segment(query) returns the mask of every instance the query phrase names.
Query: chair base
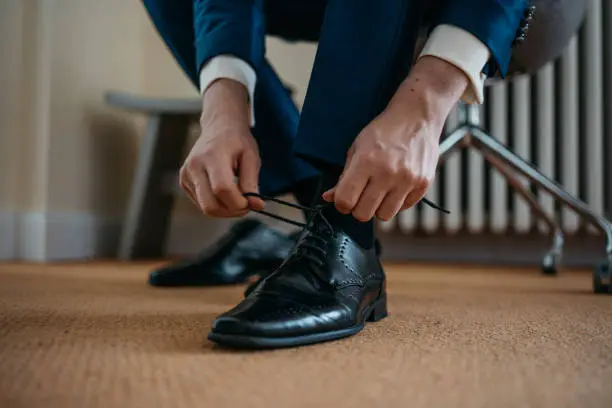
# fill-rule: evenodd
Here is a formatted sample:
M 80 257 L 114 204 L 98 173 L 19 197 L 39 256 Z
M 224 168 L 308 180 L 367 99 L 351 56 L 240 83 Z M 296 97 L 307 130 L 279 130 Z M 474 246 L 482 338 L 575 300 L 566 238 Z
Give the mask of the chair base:
M 557 220 L 547 214 L 540 206 L 533 194 L 518 181 L 515 174 L 519 174 L 525 177 L 532 183 L 551 194 L 556 200 L 573 210 L 578 216 L 592 224 L 604 234 L 606 242 L 605 251 L 606 257 L 595 269 L 593 273 L 593 289 L 595 293 L 612 293 L 612 225 L 605 217 L 595 214 L 585 203 L 574 197 L 566 191 L 557 183 L 544 175 L 532 165 L 521 158 L 481 128 L 468 121 L 445 138 L 440 145 L 440 164 L 447 160 L 451 154 L 459 148 L 473 148 L 480 152 L 487 161 L 506 178 L 512 187 L 527 203 L 536 216 L 545 222 L 551 231 L 552 241 L 551 248 L 545 255 L 542 262 L 542 270 L 544 274 L 555 275 L 562 257 L 564 241 L 564 234 Z

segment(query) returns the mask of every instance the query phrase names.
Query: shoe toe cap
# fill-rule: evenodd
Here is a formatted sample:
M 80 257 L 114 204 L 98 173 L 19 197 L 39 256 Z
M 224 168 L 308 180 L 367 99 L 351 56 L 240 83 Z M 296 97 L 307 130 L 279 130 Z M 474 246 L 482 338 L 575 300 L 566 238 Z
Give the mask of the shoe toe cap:
M 276 337 L 299 336 L 338 328 L 349 322 L 343 312 L 336 308 L 322 308 L 297 304 L 293 302 L 287 302 L 278 297 L 274 298 L 250 296 L 233 309 L 215 319 L 212 326 L 212 332 L 219 334 L 265 337 Z
M 212 332 L 221 334 L 236 335 L 265 336 L 275 336 L 284 319 L 282 311 L 284 308 L 283 302 L 275 301 L 266 297 L 261 298 L 256 296 L 252 296 L 246 298 L 234 308 L 215 319 L 212 326 Z
M 211 331 L 214 333 L 217 333 L 231 335 L 246 335 L 253 334 L 253 332 L 257 332 L 253 327 L 253 323 L 238 317 L 228 316 L 222 316 L 214 320 Z

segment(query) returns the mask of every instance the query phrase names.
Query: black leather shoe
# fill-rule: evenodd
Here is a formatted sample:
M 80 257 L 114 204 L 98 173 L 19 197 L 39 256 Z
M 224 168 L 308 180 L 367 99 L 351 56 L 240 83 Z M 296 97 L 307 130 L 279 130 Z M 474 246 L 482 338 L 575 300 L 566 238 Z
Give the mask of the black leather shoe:
M 295 244 L 296 236 L 286 236 L 268 227 L 260 221 L 253 219 L 246 219 L 235 224 L 226 235 L 196 258 L 161 268 L 152 272 L 149 277 L 149 283 L 154 286 L 206 286 L 236 284 L 245 282 L 253 275 L 267 275 L 276 269 L 288 255 Z
M 261 279 L 265 278 L 269 274 L 274 271 L 273 270 L 266 274 L 259 273 L 259 279 L 255 281 L 254 281 L 248 285 L 244 292 L 245 297 L 249 295 L 255 288 Z M 380 241 L 377 239 L 375 239 L 375 246 L 376 256 L 380 258 L 382 254 L 382 247 Z M 294 240 L 298 237 L 294 236 Z
M 387 305 L 384 273 L 376 252 L 376 248 L 364 249 L 343 232 L 334 230 L 322 214 L 319 207 L 312 215 L 292 253 L 278 269 L 255 285 L 250 293 L 241 303 L 215 320 L 208 339 L 218 344 L 236 348 L 273 348 L 303 345 L 338 339 L 356 334 L 364 328 L 366 322 L 375 322 L 387 316 Z

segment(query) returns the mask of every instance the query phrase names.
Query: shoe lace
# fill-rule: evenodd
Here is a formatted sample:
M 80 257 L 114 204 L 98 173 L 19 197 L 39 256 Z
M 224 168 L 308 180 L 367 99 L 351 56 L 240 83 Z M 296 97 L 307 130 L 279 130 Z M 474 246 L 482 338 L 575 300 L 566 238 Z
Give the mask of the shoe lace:
M 310 207 L 292 203 L 283 200 L 254 193 L 245 193 L 244 197 L 257 197 L 265 201 L 274 202 L 281 205 L 303 211 L 306 216 L 306 222 L 301 222 L 284 217 L 280 215 L 261 210 L 253 210 L 253 211 L 301 228 L 300 238 L 289 258 L 285 262 L 285 264 L 296 261 L 303 258 L 310 260 L 313 266 L 319 267 L 323 265 L 326 254 L 326 238 L 334 233 L 334 228 L 323 214 L 323 210 L 331 205 L 328 203 L 321 204 Z
M 269 202 L 273 202 L 288 207 L 303 211 L 306 215 L 306 222 L 304 223 L 287 218 L 280 215 L 261 210 L 252 210 L 258 213 L 287 223 L 302 228 L 301 239 L 299 239 L 292 253 L 285 263 L 293 262 L 304 258 L 309 260 L 312 267 L 320 267 L 324 265 L 327 254 L 327 239 L 335 233 L 334 229 L 323 213 L 324 209 L 330 207 L 332 203 L 319 204 L 311 207 L 293 203 L 272 197 L 250 192 L 243 195 L 246 197 L 256 197 Z M 450 212 L 425 198 L 422 198 L 423 203 L 435 209 L 445 213 L 450 213 Z

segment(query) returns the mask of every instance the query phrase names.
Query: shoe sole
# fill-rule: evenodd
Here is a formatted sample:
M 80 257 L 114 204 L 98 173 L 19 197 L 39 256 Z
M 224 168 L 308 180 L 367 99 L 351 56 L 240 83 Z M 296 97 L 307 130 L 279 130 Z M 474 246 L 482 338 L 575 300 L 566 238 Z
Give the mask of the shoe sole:
M 364 314 L 365 318 L 362 323 L 345 329 L 331 331 L 291 337 L 265 337 L 241 335 L 229 334 L 210 332 L 208 336 L 209 340 L 221 346 L 238 349 L 255 349 L 253 350 L 284 348 L 309 345 L 336 340 L 356 335 L 364 329 L 367 322 L 376 322 L 381 320 L 388 316 L 386 297 L 381 297 L 371 304 L 366 310 Z

